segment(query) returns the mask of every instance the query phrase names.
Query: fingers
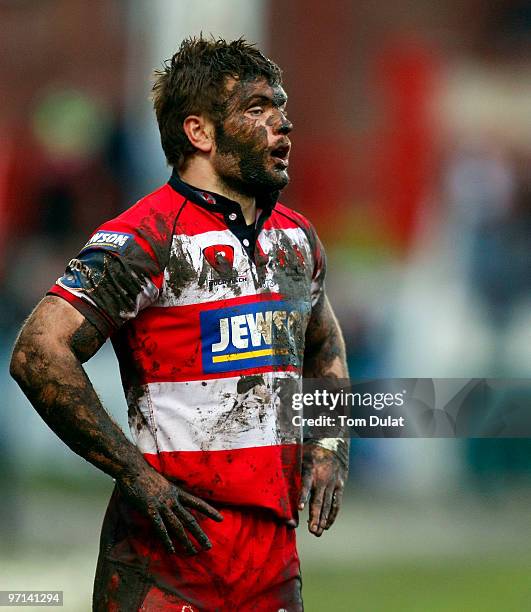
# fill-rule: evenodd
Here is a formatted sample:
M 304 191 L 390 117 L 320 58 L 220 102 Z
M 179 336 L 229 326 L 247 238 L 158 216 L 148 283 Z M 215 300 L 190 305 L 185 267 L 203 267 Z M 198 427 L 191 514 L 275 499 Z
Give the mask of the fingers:
M 220 523 L 223 520 L 223 516 L 214 508 L 204 501 L 186 492 L 182 491 L 179 494 L 179 498 L 182 504 L 195 509 L 210 518 Z
M 208 537 L 199 525 L 194 516 L 183 507 L 181 506 L 175 510 L 179 515 L 186 528 L 193 536 L 202 547 L 205 550 L 211 549 L 212 545 Z
M 335 483 L 334 483 L 326 487 L 324 494 L 320 517 L 319 528 L 321 532 L 325 529 L 328 523 L 328 520 L 331 509 L 335 487 Z
M 154 513 L 151 517 L 153 525 L 161 541 L 163 542 L 164 546 L 169 553 L 175 553 L 175 550 L 173 544 L 161 517 L 158 513 Z
M 324 499 L 325 487 L 321 485 L 318 485 L 313 487 L 311 494 L 309 515 L 309 528 L 310 532 L 319 537 L 323 531 L 320 527 L 320 517 Z
M 310 506 L 309 531 L 318 537 L 322 535 L 323 531 L 328 529 L 332 526 L 336 519 L 340 509 L 343 495 L 344 486 L 341 480 L 326 486 L 322 483 L 317 483 L 312 490 Z
M 325 529 L 328 530 L 332 526 L 336 519 L 340 509 L 342 501 L 343 493 L 343 486 L 338 486 L 335 490 L 332 501 L 332 505 L 331 509 Z
M 299 501 L 298 509 L 302 511 L 307 503 L 311 488 L 312 482 L 312 474 L 311 470 L 307 470 L 303 472 L 302 479 L 302 486 Z
M 173 533 L 183 545 L 188 553 L 195 554 L 198 552 L 196 548 L 192 543 L 187 532 L 189 532 L 200 545 L 203 550 L 209 550 L 212 546 L 211 542 L 206 534 L 202 529 L 193 514 L 186 509 L 182 504 L 186 503 L 190 506 L 196 507 L 205 514 L 218 521 L 223 518 L 217 511 L 205 502 L 185 492 L 181 491 L 178 497 L 179 500 L 164 509 L 164 517 L 169 523 Z
M 188 531 L 204 550 L 209 550 L 212 546 L 211 542 L 206 534 L 200 526 L 193 514 L 186 509 L 184 505 L 193 508 L 208 517 L 218 522 L 223 521 L 223 516 L 214 508 L 199 498 L 190 494 L 185 491 L 179 490 L 178 495 L 178 501 L 173 504 L 171 508 L 166 508 L 164 516 L 171 526 L 173 533 L 183 545 L 189 554 L 195 554 L 198 552 L 196 548 L 192 543 L 187 533 Z
M 126 500 L 148 518 L 164 546 L 170 553 L 176 553 L 171 537 L 180 542 L 188 553 L 193 554 L 198 552 L 196 547 L 189 538 L 192 537 L 205 551 L 212 547 L 210 540 L 201 528 L 193 514 L 183 506 L 186 505 L 197 510 L 209 518 L 219 522 L 223 520 L 223 516 L 214 508 L 199 498 L 195 497 L 169 481 L 162 475 L 153 470 L 147 470 L 129 480 L 124 478 L 120 483 L 121 490 Z
M 206 533 L 202 530 L 194 516 L 178 503 L 172 508 L 163 505 L 160 510 L 160 514 L 155 514 L 152 518 L 154 526 L 166 549 L 171 553 L 175 553 L 175 549 L 171 540 L 168 530 L 183 546 L 186 552 L 192 555 L 197 553 L 198 551 L 188 536 L 187 531 L 194 537 L 204 550 L 210 549 L 212 545 Z
M 165 520 L 170 527 L 172 532 L 177 539 L 184 547 L 187 553 L 192 555 L 197 553 L 197 550 L 190 540 L 181 522 L 170 509 L 164 508 L 162 511 Z

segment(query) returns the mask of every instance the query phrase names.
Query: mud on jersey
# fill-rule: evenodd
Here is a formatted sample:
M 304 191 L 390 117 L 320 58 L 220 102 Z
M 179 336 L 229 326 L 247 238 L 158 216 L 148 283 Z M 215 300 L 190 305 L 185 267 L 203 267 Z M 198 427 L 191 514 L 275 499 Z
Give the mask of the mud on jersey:
M 294 431 L 282 400 L 298 385 L 302 375 L 305 333 L 310 314 L 322 291 L 325 270 L 324 253 L 313 228 L 305 218 L 273 200 L 259 200 L 254 242 L 250 240 L 239 204 L 189 187 L 174 174 L 168 183 L 96 231 L 49 292 L 69 301 L 106 336 L 110 336 L 116 351 L 129 410 L 129 423 L 134 441 L 148 462 L 172 480 L 182 483 L 193 493 L 218 502 L 269 508 L 284 519 L 295 515 L 300 476 L 300 431 Z

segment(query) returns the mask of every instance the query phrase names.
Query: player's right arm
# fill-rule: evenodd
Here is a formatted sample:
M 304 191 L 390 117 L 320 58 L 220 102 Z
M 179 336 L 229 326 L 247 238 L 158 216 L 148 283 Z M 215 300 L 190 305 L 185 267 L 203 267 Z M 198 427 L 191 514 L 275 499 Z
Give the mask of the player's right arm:
M 175 553 L 171 537 L 180 541 L 191 554 L 197 551 L 189 537 L 190 533 L 204 549 L 210 548 L 210 542 L 189 510 L 194 509 L 215 520 L 222 520 L 221 515 L 204 501 L 184 491 L 167 480 L 147 463 L 138 449 L 130 442 L 104 409 L 82 365 L 98 351 L 106 339 L 76 308 L 60 297 L 47 296 L 39 304 L 24 325 L 15 344 L 10 366 L 11 374 L 45 422 L 72 450 L 115 479 L 123 496 L 138 510 L 151 520 L 154 528 L 168 550 Z

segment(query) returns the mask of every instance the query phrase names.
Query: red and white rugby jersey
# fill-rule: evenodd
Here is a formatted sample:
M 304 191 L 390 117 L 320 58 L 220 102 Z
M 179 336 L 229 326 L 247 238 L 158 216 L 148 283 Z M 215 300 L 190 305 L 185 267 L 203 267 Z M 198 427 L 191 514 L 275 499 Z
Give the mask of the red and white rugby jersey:
M 302 216 L 271 199 L 257 201 L 259 212 L 252 240 L 238 203 L 190 188 L 174 174 L 169 182 L 96 231 L 49 292 L 66 299 L 114 343 L 128 404 L 130 429 L 135 442 L 149 463 L 168 477 L 184 484 L 191 492 L 217 502 L 268 508 L 284 519 L 294 516 L 300 481 L 300 432 L 294 430 L 282 399 L 298 387 L 302 374 L 305 332 L 311 311 L 322 291 L 325 268 L 324 253 L 312 225 Z

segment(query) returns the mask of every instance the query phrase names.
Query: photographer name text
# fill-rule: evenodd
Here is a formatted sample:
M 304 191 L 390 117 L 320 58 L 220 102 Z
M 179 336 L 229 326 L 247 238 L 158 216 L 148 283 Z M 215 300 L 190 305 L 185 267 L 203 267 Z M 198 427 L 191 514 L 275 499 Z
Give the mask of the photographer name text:
M 381 417 L 376 415 L 370 415 L 369 418 L 360 418 L 350 417 L 346 415 L 321 415 L 315 418 L 306 418 L 299 414 L 292 417 L 292 422 L 295 427 L 338 427 L 352 427 L 356 428 L 367 427 L 405 427 L 405 417 L 393 417 L 389 416 L 385 417 Z

